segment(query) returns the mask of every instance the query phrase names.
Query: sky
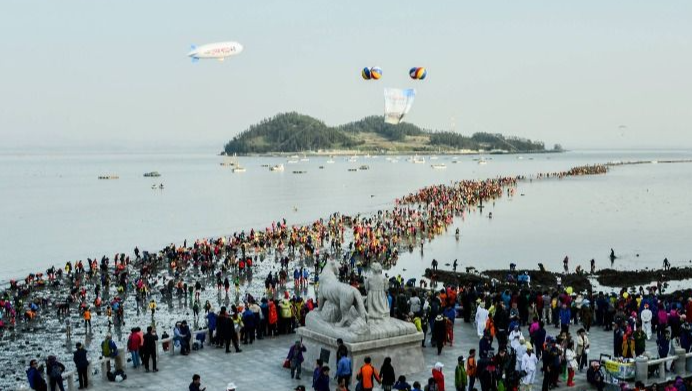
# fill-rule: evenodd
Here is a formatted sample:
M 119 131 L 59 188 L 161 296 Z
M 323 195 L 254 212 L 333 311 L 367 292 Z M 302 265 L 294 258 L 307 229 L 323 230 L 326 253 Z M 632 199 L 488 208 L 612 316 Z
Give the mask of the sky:
M 226 141 L 252 124 L 281 112 L 296 111 L 336 125 L 383 113 L 383 87 L 417 88 L 417 99 L 406 121 L 429 129 L 450 130 L 469 135 L 480 130 L 541 140 L 550 147 L 557 142 L 570 149 L 692 148 L 692 3 L 688 0 L 647 1 L 633 0 L 592 0 L 422 1 L 396 0 L 365 1 L 283 0 L 241 1 L 122 0 L 118 1 L 70 0 L 60 1 L 2 0 L 0 26 L 0 149 L 37 149 L 70 148 L 96 150 L 136 149 L 141 150 L 198 148 L 218 152 Z M 244 45 L 244 52 L 223 62 L 203 61 L 193 65 L 186 56 L 191 45 L 220 41 L 238 41 Z M 366 66 L 381 66 L 384 77 L 378 81 L 362 81 L 359 71 Z M 429 75 L 423 82 L 408 79 L 408 70 L 413 66 L 426 66 Z

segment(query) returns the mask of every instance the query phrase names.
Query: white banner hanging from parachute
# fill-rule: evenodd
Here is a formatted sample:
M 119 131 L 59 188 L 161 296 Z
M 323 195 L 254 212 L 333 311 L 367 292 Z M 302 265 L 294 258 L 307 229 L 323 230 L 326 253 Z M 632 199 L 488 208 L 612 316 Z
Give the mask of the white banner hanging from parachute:
M 408 89 L 386 88 L 384 89 L 385 107 L 385 123 L 394 124 L 399 124 L 405 115 L 410 111 L 415 97 L 416 91 L 415 89 Z

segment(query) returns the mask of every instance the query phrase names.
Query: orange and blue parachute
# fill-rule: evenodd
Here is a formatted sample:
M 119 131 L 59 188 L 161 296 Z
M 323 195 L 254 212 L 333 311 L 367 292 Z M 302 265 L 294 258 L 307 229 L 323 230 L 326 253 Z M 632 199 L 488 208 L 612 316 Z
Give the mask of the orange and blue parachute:
M 375 66 L 370 69 L 370 74 L 372 79 L 377 80 L 379 80 L 382 76 L 383 71 L 382 70 L 380 67 Z

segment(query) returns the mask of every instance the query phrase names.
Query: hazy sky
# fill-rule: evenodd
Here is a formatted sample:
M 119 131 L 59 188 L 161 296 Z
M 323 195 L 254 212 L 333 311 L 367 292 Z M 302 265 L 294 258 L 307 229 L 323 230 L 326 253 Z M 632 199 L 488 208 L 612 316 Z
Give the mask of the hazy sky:
M 692 147 L 692 0 L 643 1 L 631 0 L 611 1 L 410 1 L 406 0 L 350 1 L 301 0 L 223 1 L 54 1 L 2 0 L 0 14 L 0 148 L 45 147 L 135 148 L 204 147 L 216 152 L 229 138 L 261 119 L 284 111 L 296 111 L 317 117 L 334 126 L 383 111 L 382 87 L 417 87 L 418 95 L 407 121 L 429 128 L 448 130 L 454 117 L 458 133 L 489 131 L 538 139 L 572 148 Z M 186 56 L 190 45 L 235 39 L 244 45 L 245 52 L 224 62 L 208 61 L 192 64 Z M 360 68 L 375 65 L 383 67 L 383 80 L 367 82 L 360 79 Z M 417 83 L 408 78 L 409 67 L 427 66 L 429 79 Z

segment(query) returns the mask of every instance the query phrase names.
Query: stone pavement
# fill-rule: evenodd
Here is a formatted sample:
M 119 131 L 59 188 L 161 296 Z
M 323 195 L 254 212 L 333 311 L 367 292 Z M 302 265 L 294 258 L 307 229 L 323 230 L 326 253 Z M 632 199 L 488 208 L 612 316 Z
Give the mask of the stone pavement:
M 160 391 L 187 390 L 193 374 L 200 374 L 203 386 L 209 391 L 225 391 L 228 382 L 235 382 L 238 391 L 262 390 L 271 391 L 292 391 L 298 385 L 305 385 L 307 390 L 311 390 L 311 373 L 303 372 L 302 380 L 294 380 L 290 378 L 290 371 L 282 368 L 283 361 L 296 337 L 296 334 L 257 341 L 252 345 L 240 345 L 244 352 L 225 354 L 223 350 L 207 346 L 202 351 L 193 351 L 189 356 L 171 355 L 167 352 L 159 352 L 159 373 L 146 373 L 141 369 L 132 369 L 129 362 L 126 371 L 128 379 L 121 383 L 102 382 L 98 374 L 90 389 L 105 390 L 123 390 L 127 389 Z M 454 374 L 457 358 L 461 354 L 467 357 L 469 349 L 474 348 L 478 350 L 478 339 L 472 324 L 463 323 L 463 319 L 457 319 L 455 326 L 455 347 L 445 347 L 439 357 L 436 353 L 436 348 L 422 348 L 426 367 L 422 372 L 406 376 L 410 384 L 417 380 L 423 385 L 431 375 L 432 366 L 438 361 L 444 364 L 445 381 L 447 390 L 453 390 Z M 589 359 L 598 359 L 600 353 L 613 354 L 613 339 L 612 332 L 605 332 L 594 326 L 589 336 L 591 344 L 591 354 Z M 574 390 L 592 389 L 586 382 L 586 371 L 576 374 Z M 653 356 L 657 357 L 655 341 L 647 341 L 647 349 Z M 540 389 L 543 375 L 539 372 L 533 389 Z M 547 326 L 548 335 L 556 335 L 558 330 L 552 326 Z M 570 330 L 574 335 L 578 328 L 573 325 Z M 354 371 L 358 369 L 362 363 L 354 363 Z M 335 374 L 335 367 L 330 373 Z M 561 387 L 566 383 L 561 381 Z

